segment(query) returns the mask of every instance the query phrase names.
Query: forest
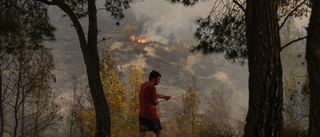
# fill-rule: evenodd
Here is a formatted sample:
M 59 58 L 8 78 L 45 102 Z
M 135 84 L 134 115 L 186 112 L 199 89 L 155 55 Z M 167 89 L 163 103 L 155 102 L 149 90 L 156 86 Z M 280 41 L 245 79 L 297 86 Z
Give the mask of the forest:
M 162 74 L 162 81 L 157 87 L 157 92 L 173 96 L 170 101 L 161 100 L 157 108 L 163 129 L 162 136 L 175 137 L 257 137 L 316 137 L 320 135 L 320 99 L 320 65 L 320 27 L 320 2 L 312 0 L 151 0 L 6 0 L 0 0 L 0 137 L 44 137 L 58 136 L 75 137 L 138 136 L 139 130 L 138 112 L 139 108 L 138 94 L 141 84 L 146 81 L 150 71 L 157 70 Z M 148 132 L 146 136 L 154 136 L 153 132 Z

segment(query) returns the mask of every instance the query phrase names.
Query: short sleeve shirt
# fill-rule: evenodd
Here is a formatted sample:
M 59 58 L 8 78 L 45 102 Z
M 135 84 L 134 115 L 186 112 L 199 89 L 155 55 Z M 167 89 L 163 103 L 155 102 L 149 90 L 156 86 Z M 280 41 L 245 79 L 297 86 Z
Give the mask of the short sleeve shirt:
M 149 82 L 145 82 L 141 84 L 139 94 L 139 117 L 142 117 L 148 119 L 159 119 L 159 117 L 156 111 L 156 105 L 154 104 L 153 103 L 152 99 L 156 100 L 158 99 L 156 91 L 155 85 Z

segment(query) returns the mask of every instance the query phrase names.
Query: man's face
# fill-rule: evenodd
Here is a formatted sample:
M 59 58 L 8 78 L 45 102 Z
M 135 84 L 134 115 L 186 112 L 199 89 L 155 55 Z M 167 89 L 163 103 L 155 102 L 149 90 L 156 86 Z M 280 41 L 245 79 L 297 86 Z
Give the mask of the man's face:
M 159 82 L 160 84 L 160 78 L 162 78 L 158 76 L 155 80 L 154 83 L 154 85 L 158 85 Z

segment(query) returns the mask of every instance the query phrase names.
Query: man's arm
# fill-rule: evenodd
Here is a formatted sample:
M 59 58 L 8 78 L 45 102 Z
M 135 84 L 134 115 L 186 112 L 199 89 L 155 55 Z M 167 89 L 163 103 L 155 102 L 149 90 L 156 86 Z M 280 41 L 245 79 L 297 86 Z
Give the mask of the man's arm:
M 172 97 L 171 96 L 159 94 L 157 93 L 158 98 L 162 98 L 166 100 L 168 100 Z M 159 101 L 157 100 L 153 100 L 155 99 L 152 100 L 155 105 L 158 105 L 159 103 Z
M 166 100 L 168 100 L 172 97 L 171 96 L 159 94 L 157 93 L 158 98 L 162 98 Z

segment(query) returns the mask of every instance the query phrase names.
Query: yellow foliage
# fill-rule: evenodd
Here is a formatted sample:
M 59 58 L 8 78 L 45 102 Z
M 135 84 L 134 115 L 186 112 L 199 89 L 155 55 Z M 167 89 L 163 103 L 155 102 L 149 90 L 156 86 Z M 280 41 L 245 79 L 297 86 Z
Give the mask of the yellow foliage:
M 178 128 L 178 125 L 175 118 L 171 116 L 167 117 L 169 118 L 164 119 L 163 124 L 165 127 L 162 132 L 163 136 L 174 137 L 179 137 L 181 136 L 180 131 Z
M 131 68 L 130 68 L 132 72 L 133 73 L 128 76 L 129 84 L 128 82 L 125 88 L 128 97 L 126 101 L 126 111 L 123 112 L 126 117 L 126 119 L 125 121 L 127 122 L 139 115 L 138 114 L 139 106 L 138 95 L 140 87 L 143 81 L 142 82 L 141 70 L 138 68 L 133 67 Z M 137 118 L 136 120 L 128 125 L 124 128 L 122 129 L 124 133 L 128 136 L 137 136 L 139 132 L 139 123 Z
M 183 100 L 184 110 L 183 115 L 184 119 L 188 121 L 191 120 L 191 121 L 195 120 L 194 117 L 196 117 L 200 102 L 199 99 L 199 95 L 195 92 L 194 91 L 192 87 L 190 85 L 187 91 L 183 96 L 182 98 Z
M 110 52 L 106 51 L 108 57 L 103 60 L 101 65 L 102 69 L 100 74 L 101 76 L 101 80 L 109 108 L 111 119 L 111 132 L 115 131 L 120 128 L 128 122 L 138 116 L 138 106 L 139 108 L 138 95 L 139 89 L 142 82 L 141 70 L 139 68 L 131 67 L 132 74 L 128 75 L 128 83 L 124 83 L 120 82 L 120 78 L 117 76 L 115 68 L 115 63 L 109 63 L 113 61 L 108 54 L 112 54 Z M 77 109 L 74 113 L 81 122 L 81 128 L 84 128 L 85 135 L 89 137 L 91 136 L 93 137 L 95 132 L 95 113 L 93 107 L 93 102 L 91 108 L 82 109 Z M 112 135 L 112 136 L 116 137 L 131 136 L 137 136 L 139 131 L 138 128 L 138 118 L 126 126 Z
M 184 110 L 180 117 L 177 117 L 176 120 L 178 126 L 177 127 L 179 130 L 179 132 L 177 132 L 177 135 L 184 136 L 194 136 L 198 126 L 197 121 L 199 105 L 200 104 L 199 95 L 195 92 L 191 86 L 190 85 L 187 91 L 182 97 L 183 102 Z
M 80 126 L 82 126 L 79 128 L 83 129 L 83 130 L 85 134 L 85 136 L 92 137 L 95 135 L 96 128 L 95 127 L 95 115 L 94 111 L 82 109 L 75 109 L 75 110 L 74 114 L 76 115 L 80 122 Z
M 242 128 L 240 129 L 234 130 L 230 123 L 230 117 L 224 112 L 227 111 L 229 112 L 226 97 L 221 94 L 217 93 L 213 94 L 212 102 L 209 104 L 211 108 L 207 113 L 200 115 L 197 114 L 198 108 L 200 102 L 199 95 L 195 92 L 191 86 L 187 89 L 187 92 L 183 94 L 182 98 L 183 104 L 183 112 L 177 117 L 173 117 L 171 116 L 163 121 L 163 127 L 164 125 L 163 134 L 164 136 L 177 137 L 195 137 L 200 136 L 204 137 L 219 136 L 224 136 L 228 137 L 235 136 L 239 136 L 243 135 L 241 130 L 245 126 L 238 126 Z M 227 89 L 220 89 L 224 91 Z

